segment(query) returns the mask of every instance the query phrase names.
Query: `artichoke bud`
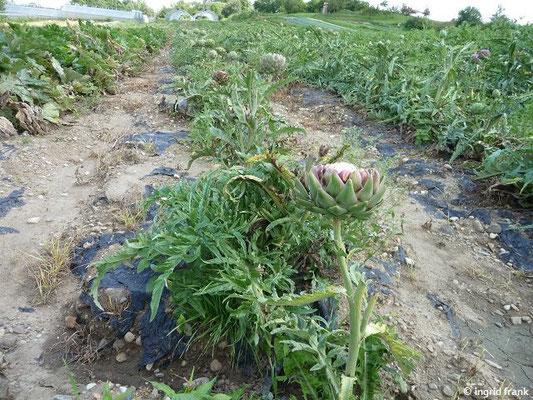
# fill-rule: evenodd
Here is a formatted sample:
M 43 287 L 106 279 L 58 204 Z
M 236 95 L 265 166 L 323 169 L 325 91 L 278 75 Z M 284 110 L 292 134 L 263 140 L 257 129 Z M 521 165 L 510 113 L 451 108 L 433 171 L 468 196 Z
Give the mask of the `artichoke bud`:
M 373 169 L 366 170 L 344 162 L 314 166 L 304 176 L 304 181 L 297 180 L 294 186 L 296 198 L 296 204 L 303 209 L 329 216 L 364 219 L 370 216 L 373 209 L 381 203 L 386 190 L 383 179 L 377 170 Z

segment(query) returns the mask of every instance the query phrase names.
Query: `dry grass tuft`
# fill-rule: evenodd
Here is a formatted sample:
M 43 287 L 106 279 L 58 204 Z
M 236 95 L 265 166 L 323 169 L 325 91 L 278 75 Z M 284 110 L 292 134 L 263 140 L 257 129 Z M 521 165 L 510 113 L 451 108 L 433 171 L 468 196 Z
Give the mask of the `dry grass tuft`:
M 69 266 L 71 262 L 75 241 L 75 237 L 52 237 L 44 244 L 42 253 L 38 255 L 30 255 L 35 261 L 30 267 L 30 272 L 33 278 L 41 298 L 44 302 L 48 302 L 54 294 L 59 286 L 63 278 L 68 271 Z
M 125 229 L 130 231 L 136 229 L 141 221 L 143 220 L 144 214 L 142 208 L 137 206 L 129 206 L 121 204 L 115 212 L 113 212 L 113 216 L 116 222 L 122 225 Z

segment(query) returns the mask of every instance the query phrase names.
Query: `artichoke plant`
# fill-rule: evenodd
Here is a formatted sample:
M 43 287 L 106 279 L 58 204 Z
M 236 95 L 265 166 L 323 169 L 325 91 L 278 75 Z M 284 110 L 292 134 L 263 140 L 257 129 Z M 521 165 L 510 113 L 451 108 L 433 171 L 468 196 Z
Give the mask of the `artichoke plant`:
M 217 51 L 212 49 L 208 51 L 207 56 L 212 59 L 213 59 L 217 58 L 218 54 Z
M 239 59 L 239 56 L 237 52 L 235 51 L 231 51 L 227 53 L 228 60 L 229 59 L 234 61 Z
M 353 388 L 356 382 L 357 364 L 361 345 L 364 340 L 367 327 L 377 300 L 376 294 L 367 299 L 367 285 L 364 279 L 360 278 L 356 286 L 348 267 L 346 250 L 342 237 L 342 220 L 351 218 L 362 219 L 368 218 L 373 210 L 381 203 L 386 189 L 383 179 L 376 169 L 363 169 L 346 162 L 339 162 L 333 164 L 317 165 L 304 175 L 303 182 L 295 178 L 295 191 L 297 204 L 303 209 L 322 214 L 331 220 L 334 240 L 337 251 L 337 258 L 340 271 L 343 277 L 349 309 L 350 330 L 348 344 L 348 356 L 339 387 L 338 400 L 348 400 L 353 398 Z
M 304 182 L 296 181 L 295 185 L 297 196 L 297 201 L 300 207 L 320 214 L 338 217 L 342 216 L 361 219 L 366 219 L 371 215 L 371 211 L 381 203 L 386 188 L 384 181 L 377 170 L 358 168 L 351 164 L 344 162 L 314 166 L 304 177 Z
M 261 56 L 259 60 L 259 71 L 263 73 L 274 75 L 279 75 L 284 72 L 287 67 L 286 59 L 283 55 L 274 53 L 266 53 Z

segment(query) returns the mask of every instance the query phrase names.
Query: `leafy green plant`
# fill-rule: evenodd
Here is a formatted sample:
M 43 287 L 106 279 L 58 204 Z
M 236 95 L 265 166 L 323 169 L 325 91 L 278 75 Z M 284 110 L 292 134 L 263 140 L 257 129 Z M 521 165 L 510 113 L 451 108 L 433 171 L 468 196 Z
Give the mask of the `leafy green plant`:
M 344 374 L 335 374 L 333 364 L 327 365 L 325 360 L 329 359 L 326 352 L 327 336 L 319 341 L 316 337 L 309 337 L 310 342 L 316 346 L 304 345 L 300 342 L 292 344 L 293 350 L 305 350 L 314 354 L 319 361 L 311 370 L 325 368 L 331 391 L 329 397 L 344 400 L 353 398 L 354 386 L 358 381 L 362 399 L 373 398 L 378 386 L 378 371 L 387 365 L 387 359 L 384 355 L 386 349 L 380 354 L 379 346 L 372 342 L 367 343 L 368 349 L 373 348 L 373 352 L 366 353 L 365 340 L 366 336 L 372 336 L 372 330 L 386 332 L 386 327 L 371 327 L 369 324 L 377 298 L 376 294 L 366 300 L 367 283 L 358 271 L 349 269 L 347 261 L 350 257 L 346 250 L 342 236 L 342 222 L 352 219 L 364 220 L 369 218 L 373 210 L 381 203 L 386 187 L 377 170 L 360 169 L 347 162 L 315 166 L 303 176 L 303 184 L 299 179 L 294 180 L 297 203 L 304 209 L 321 214 L 330 220 L 335 244 L 339 268 L 344 281 L 345 294 L 349 305 L 349 336 L 347 344 L 348 351 Z M 408 351 L 407 362 L 416 357 L 416 352 Z M 373 355 L 378 361 L 374 360 L 367 364 Z M 333 354 L 339 355 L 339 348 Z M 361 357 L 364 363 L 359 363 Z M 312 333 L 317 331 L 313 328 Z
M 229 394 L 224 394 L 220 393 L 216 394 L 211 394 L 212 388 L 216 381 L 217 378 L 191 389 L 186 388 L 178 393 L 166 384 L 154 381 L 150 382 L 152 386 L 162 392 L 172 400 L 241 400 L 244 390 L 240 389 L 236 390 Z
M 267 53 L 283 53 L 289 61 L 287 74 L 314 85 L 331 88 L 343 96 L 348 102 L 364 105 L 375 118 L 400 125 L 401 129 L 412 132 L 419 142 L 434 142 L 437 149 L 449 154 L 452 160 L 464 157 L 482 161 L 493 149 L 516 148 L 525 143 L 531 129 L 531 76 L 533 72 L 531 63 L 532 27 L 507 24 L 496 27 L 469 26 L 449 27 L 440 33 L 433 29 L 415 30 L 402 30 L 391 27 L 376 29 L 346 22 L 353 15 L 344 13 L 335 20 L 333 16 L 316 16 L 350 26 L 350 30 L 339 32 L 282 24 L 276 20 L 233 23 L 224 23 L 215 30 L 206 25 L 207 35 L 216 39 L 217 44 L 244 55 L 240 61 L 256 68 L 261 55 Z M 180 47 L 181 60 L 190 60 L 185 72 L 197 82 L 202 82 L 199 70 L 208 68 L 212 74 L 215 65 L 201 63 L 202 52 L 185 53 Z M 514 193 L 520 200 L 524 194 L 519 182 Z M 244 73 L 245 64 L 233 65 L 237 74 Z M 210 129 L 207 124 L 200 129 L 204 132 Z M 525 180 L 521 172 L 516 178 Z
M 2 50 L 0 57 L 0 116 L 5 116 L 18 130 L 25 130 L 32 134 L 41 134 L 45 132 L 49 123 L 58 123 L 61 111 L 74 110 L 74 101 L 80 96 L 92 95 L 101 92 L 115 93 L 117 89 L 116 83 L 119 76 L 135 73 L 146 59 L 164 45 L 168 29 L 152 26 L 136 27 L 132 26 L 114 27 L 79 22 L 79 24 L 62 27 L 52 24 L 38 27 L 9 23 L 7 27 L 0 29 L 0 46 Z

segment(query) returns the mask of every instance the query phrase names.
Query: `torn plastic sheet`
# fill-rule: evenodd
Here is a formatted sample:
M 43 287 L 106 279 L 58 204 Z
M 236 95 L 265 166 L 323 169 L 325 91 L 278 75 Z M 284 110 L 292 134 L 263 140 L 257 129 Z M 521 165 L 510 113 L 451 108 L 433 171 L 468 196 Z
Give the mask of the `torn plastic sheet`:
M 0 219 L 6 216 L 12 208 L 19 207 L 23 206 L 25 204 L 22 198 L 25 189 L 23 188 L 17 189 L 12 191 L 8 196 L 0 198 Z
M 456 340 L 461 337 L 460 331 L 456 324 L 453 309 L 449 305 L 443 302 L 438 299 L 437 295 L 428 293 L 427 297 L 432 305 L 436 308 L 444 312 L 450 324 L 452 335 Z
M 133 142 L 138 143 L 152 143 L 154 146 L 155 154 L 158 155 L 162 154 L 165 150 L 173 144 L 178 143 L 178 140 L 186 138 L 189 136 L 189 132 L 185 130 L 178 130 L 180 131 L 170 132 L 156 131 L 152 132 L 140 133 L 127 136 L 123 139 L 122 143 L 129 143 Z

